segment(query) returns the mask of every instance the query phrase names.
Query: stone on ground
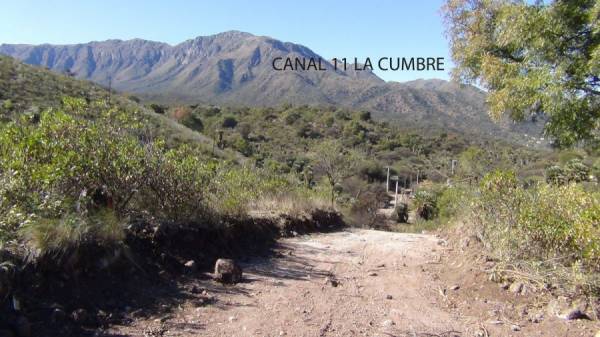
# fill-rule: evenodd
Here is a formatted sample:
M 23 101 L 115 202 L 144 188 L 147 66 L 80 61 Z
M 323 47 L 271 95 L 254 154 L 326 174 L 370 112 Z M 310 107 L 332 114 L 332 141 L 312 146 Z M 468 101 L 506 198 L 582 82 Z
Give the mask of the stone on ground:
M 217 281 L 228 284 L 232 284 L 239 283 L 242 279 L 242 269 L 231 259 L 218 259 L 215 264 L 214 277 Z

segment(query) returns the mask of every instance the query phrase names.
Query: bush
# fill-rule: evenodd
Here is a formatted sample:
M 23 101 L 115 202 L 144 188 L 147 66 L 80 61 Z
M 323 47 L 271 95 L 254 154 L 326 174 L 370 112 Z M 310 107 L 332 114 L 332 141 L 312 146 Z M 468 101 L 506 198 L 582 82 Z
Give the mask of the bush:
M 470 208 L 470 204 L 472 201 L 473 196 L 471 190 L 462 186 L 454 186 L 443 189 L 438 198 L 437 201 L 438 214 L 441 219 L 448 220 L 467 213 Z
M 485 177 L 481 185 L 481 197 L 478 201 L 475 213 L 480 225 L 479 235 L 489 247 L 508 259 L 556 260 L 566 267 L 581 262 L 589 268 L 600 271 L 600 212 L 600 196 L 586 191 L 577 184 L 558 186 L 543 184 L 526 190 L 519 185 L 513 172 L 494 172 Z
M 149 105 L 151 106 L 150 107 L 155 113 L 160 114 L 165 114 L 165 113 L 167 109 L 165 106 L 153 103 Z
M 102 111 L 94 123 L 59 111 L 48 111 L 41 114 L 39 123 L 32 124 L 24 118 L 17 122 L 7 124 L 2 128 L 0 138 L 0 172 L 3 181 L 9 182 L 0 191 L 1 207 L 0 212 L 2 227 L 9 228 L 2 236 L 14 239 L 21 235 L 32 241 L 40 250 L 53 249 L 67 241 L 75 241 L 90 235 L 104 239 L 106 232 L 116 233 L 115 227 L 105 231 L 108 226 L 112 226 L 116 221 L 96 221 L 105 210 L 117 219 L 124 216 L 133 195 L 142 185 L 144 177 L 144 152 L 137 139 L 126 131 L 125 126 L 114 127 L 105 120 L 116 111 Z M 66 100 L 65 110 L 76 110 L 84 115 L 92 112 L 81 100 Z M 114 116 L 120 123 L 131 116 Z M 116 234 L 109 236 L 116 239 L 121 236 Z
M 361 227 L 376 228 L 384 222 L 383 216 L 378 213 L 378 210 L 384 207 L 388 200 L 388 198 L 383 187 L 378 185 L 370 185 L 366 191 L 362 192 L 352 204 L 350 208 L 350 218 L 354 225 Z
M 386 171 L 380 163 L 373 161 L 366 161 L 357 169 L 361 177 L 366 180 L 370 183 L 377 181 L 386 181 Z
M 549 167 L 546 171 L 546 181 L 549 183 L 555 184 L 557 185 L 566 184 L 570 182 L 580 182 L 589 181 L 590 179 L 591 168 L 586 165 L 579 159 L 572 159 L 566 163 L 563 167 L 556 165 Z
M 437 203 L 438 195 L 438 191 L 430 190 L 420 190 L 415 193 L 414 202 L 413 204 L 415 209 L 418 216 L 425 220 L 433 220 L 438 214 L 438 207 Z
M 0 243 L 17 240 L 27 242 L 42 254 L 57 254 L 91 241 L 104 245 L 118 244 L 123 239 L 123 228 L 131 217 L 146 217 L 155 222 L 171 222 L 219 226 L 218 217 L 245 215 L 252 201 L 267 194 L 284 193 L 295 188 L 287 177 L 275 174 L 268 170 L 237 166 L 208 159 L 196 149 L 185 145 L 170 150 L 162 139 L 150 140 L 142 137 L 144 130 L 137 115 L 110 109 L 101 103 L 88 105 L 83 100 L 66 99 L 62 110 L 43 111 L 37 124 L 24 117 L 0 126 Z
M 235 117 L 229 116 L 225 116 L 227 117 L 224 117 L 221 123 L 221 126 L 225 128 L 235 128 L 238 123 L 238 122 Z
M 404 203 L 400 203 L 395 207 L 393 215 L 393 219 L 399 223 L 408 223 L 409 216 L 409 212 L 408 205 Z

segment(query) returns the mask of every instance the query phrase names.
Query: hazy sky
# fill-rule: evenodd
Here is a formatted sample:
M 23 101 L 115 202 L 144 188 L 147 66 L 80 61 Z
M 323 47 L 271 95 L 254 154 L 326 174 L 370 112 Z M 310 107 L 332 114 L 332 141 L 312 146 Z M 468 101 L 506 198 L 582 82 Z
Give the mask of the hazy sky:
M 440 12 L 443 0 L 427 0 L 419 1 L 405 0 L 343 1 L 245 1 L 241 0 L 193 1 L 175 0 L 165 1 L 151 0 L 55 1 L 2 0 L 1 4 L 0 21 L 0 43 L 22 43 L 35 44 L 46 43 L 61 44 L 87 42 L 95 40 L 141 38 L 175 44 L 200 35 L 208 35 L 229 30 L 238 30 L 305 45 L 325 58 L 341 57 L 362 59 L 369 57 L 374 60 L 384 57 L 446 57 L 446 70 L 433 72 L 376 72 L 386 80 L 402 81 L 420 78 L 447 78 L 451 63 Z

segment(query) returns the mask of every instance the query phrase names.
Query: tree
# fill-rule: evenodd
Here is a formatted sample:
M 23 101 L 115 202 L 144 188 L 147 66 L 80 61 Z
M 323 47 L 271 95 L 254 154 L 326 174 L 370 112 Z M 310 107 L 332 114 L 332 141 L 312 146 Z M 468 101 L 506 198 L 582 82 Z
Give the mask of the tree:
M 227 128 L 235 128 L 238 122 L 237 121 L 234 116 L 225 116 L 222 120 L 221 125 L 222 127 Z
M 250 135 L 252 131 L 252 126 L 248 123 L 245 122 L 243 123 L 238 124 L 237 128 L 240 135 L 244 140 L 248 140 Z
M 160 114 L 165 114 L 166 110 L 166 108 L 165 106 L 153 103 L 149 105 L 151 106 L 150 107 L 155 113 Z
M 354 151 L 345 149 L 339 140 L 327 140 L 318 144 L 314 149 L 313 158 L 315 162 L 314 167 L 315 173 L 323 175 L 326 179 L 331 189 L 331 203 L 333 207 L 335 201 L 336 187 L 340 184 L 342 180 L 352 175 L 358 160 Z
M 482 148 L 475 146 L 471 146 L 462 152 L 459 157 L 458 162 L 458 175 L 469 179 L 473 178 L 478 179 L 482 177 L 489 171 L 492 166 L 492 162 L 490 161 L 486 152 Z
M 520 0 L 448 0 L 443 8 L 453 59 L 457 65 L 453 72 L 454 79 L 468 83 L 473 82 L 487 89 L 489 93 L 488 100 L 491 115 L 497 119 L 506 114 L 515 120 L 522 120 L 530 115 L 542 112 L 550 117 L 545 132 L 554 138 L 557 146 L 570 146 L 582 141 L 592 141 L 600 137 L 600 0 L 557 0 L 549 2 L 537 1 L 533 4 Z

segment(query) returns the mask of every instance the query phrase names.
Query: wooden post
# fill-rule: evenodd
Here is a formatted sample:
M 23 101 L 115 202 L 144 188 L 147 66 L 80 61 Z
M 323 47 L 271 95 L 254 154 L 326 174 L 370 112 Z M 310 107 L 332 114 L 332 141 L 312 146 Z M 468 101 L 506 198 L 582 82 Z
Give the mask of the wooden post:
M 386 193 L 389 193 L 389 183 L 390 173 L 390 169 L 388 165 L 387 169 L 387 173 L 386 186 Z
M 416 183 L 417 187 L 419 183 L 419 176 L 420 170 L 417 170 Z

